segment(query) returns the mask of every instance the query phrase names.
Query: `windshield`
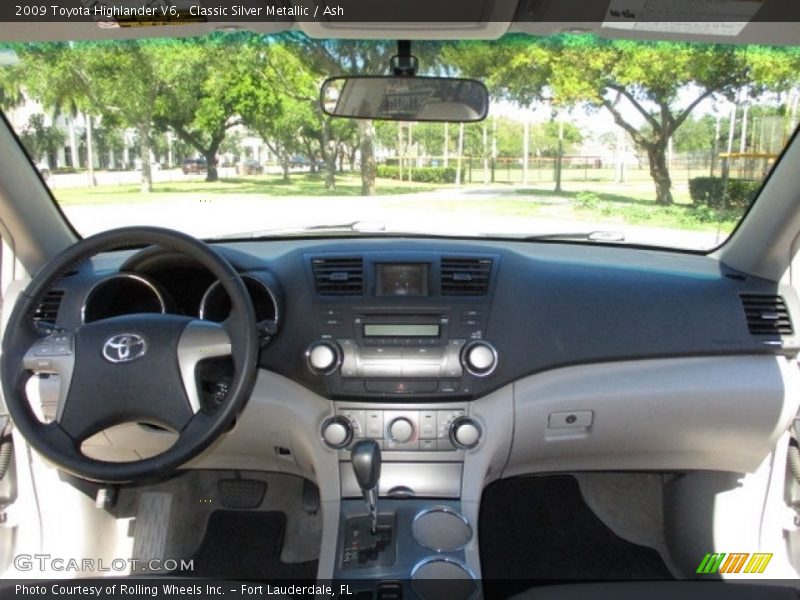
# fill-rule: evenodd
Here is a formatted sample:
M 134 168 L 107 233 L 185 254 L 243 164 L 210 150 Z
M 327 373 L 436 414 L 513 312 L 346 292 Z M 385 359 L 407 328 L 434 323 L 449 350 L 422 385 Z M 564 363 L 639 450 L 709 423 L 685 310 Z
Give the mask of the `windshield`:
M 469 124 L 356 120 L 328 116 L 319 105 L 319 89 L 325 78 L 343 74 L 386 74 L 398 45 L 391 41 L 312 40 L 296 32 L 267 37 L 239 32 L 192 39 L 7 45 L 0 65 L 0 104 L 69 221 L 83 235 L 125 225 L 159 225 L 178 229 L 202 238 L 266 236 L 300 232 L 321 236 L 334 230 L 462 236 L 559 237 L 709 251 L 724 242 L 748 208 L 797 125 L 799 59 L 796 48 L 607 40 L 580 34 L 541 37 L 514 34 L 492 42 L 413 42 L 412 53 L 419 58 L 419 74 L 473 77 L 485 83 L 491 95 L 488 119 Z

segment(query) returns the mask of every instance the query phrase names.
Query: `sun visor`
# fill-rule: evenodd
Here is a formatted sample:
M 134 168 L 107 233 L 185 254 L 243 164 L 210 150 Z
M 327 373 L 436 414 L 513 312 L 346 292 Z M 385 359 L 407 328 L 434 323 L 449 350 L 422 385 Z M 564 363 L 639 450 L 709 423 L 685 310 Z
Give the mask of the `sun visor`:
M 317 8 L 317 18 L 297 18 L 298 25 L 308 36 L 316 38 L 397 39 L 457 39 L 472 38 L 495 39 L 506 33 L 517 11 L 519 0 L 407 0 L 397 3 L 368 0 L 348 0 L 339 4 L 325 0 L 312 0 L 312 4 Z M 296 2 L 303 5 L 309 2 Z
M 568 0 L 522 0 L 511 31 L 536 35 L 549 35 L 562 32 L 577 33 L 593 33 L 603 37 L 621 39 L 712 42 L 746 44 L 797 45 L 800 40 L 800 3 L 777 0 Z

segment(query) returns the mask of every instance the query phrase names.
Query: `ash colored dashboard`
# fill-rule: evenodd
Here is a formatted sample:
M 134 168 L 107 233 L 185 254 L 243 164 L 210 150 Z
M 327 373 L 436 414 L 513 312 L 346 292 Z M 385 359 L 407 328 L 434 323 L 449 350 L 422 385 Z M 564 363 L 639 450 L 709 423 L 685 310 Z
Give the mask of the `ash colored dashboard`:
M 791 321 L 799 306 L 793 289 L 730 270 L 710 257 L 639 249 L 572 244 L 377 238 L 233 242 L 216 246 L 242 274 L 252 298 L 264 341 L 259 364 L 329 399 L 424 402 L 473 400 L 535 373 L 572 365 L 642 359 L 757 354 L 794 356 L 800 346 Z M 141 251 L 106 253 L 65 277 L 44 303 L 41 317 L 69 326 L 129 312 L 173 312 L 218 321 L 225 319 L 231 306 L 222 289 L 206 271 L 178 256 L 150 247 Z

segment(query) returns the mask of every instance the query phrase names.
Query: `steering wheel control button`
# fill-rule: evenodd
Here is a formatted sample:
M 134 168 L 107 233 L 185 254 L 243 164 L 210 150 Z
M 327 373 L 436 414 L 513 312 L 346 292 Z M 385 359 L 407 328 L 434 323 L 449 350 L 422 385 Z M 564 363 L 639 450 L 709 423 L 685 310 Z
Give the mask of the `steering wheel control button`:
M 33 370 L 39 372 L 53 372 L 53 363 L 52 359 L 48 358 L 38 358 L 33 361 Z
M 393 420 L 390 424 L 388 430 L 389 438 L 394 442 L 398 444 L 407 444 L 413 440 L 416 432 L 414 425 L 409 419 L 402 417 Z
M 317 342 L 311 345 L 306 352 L 307 363 L 312 372 L 319 375 L 328 375 L 334 372 L 338 366 L 340 361 L 340 355 L 337 347 L 331 342 Z
M 337 415 L 325 421 L 322 427 L 322 436 L 325 443 L 328 447 L 338 450 L 346 448 L 352 441 L 354 437 L 354 431 L 351 423 L 347 418 Z
M 458 448 L 468 450 L 476 447 L 479 443 L 481 438 L 482 432 L 480 427 L 476 421 L 468 417 L 459 417 L 452 422 L 450 429 L 450 438 L 454 446 Z
M 491 374 L 495 370 L 498 360 L 497 352 L 493 346 L 487 342 L 483 341 L 475 341 L 466 345 L 462 352 L 462 359 L 465 369 L 474 376 L 481 377 L 485 377 Z
M 39 344 L 35 347 L 34 352 L 34 356 L 52 356 L 54 351 L 54 346 L 47 344 Z

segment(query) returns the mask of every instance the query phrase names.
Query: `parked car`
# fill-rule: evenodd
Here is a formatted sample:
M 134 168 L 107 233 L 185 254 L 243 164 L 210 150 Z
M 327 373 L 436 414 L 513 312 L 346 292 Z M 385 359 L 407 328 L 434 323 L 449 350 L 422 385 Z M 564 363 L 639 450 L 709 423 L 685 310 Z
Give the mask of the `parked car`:
M 50 168 L 48 164 L 44 162 L 37 163 L 37 168 L 40 173 L 42 177 L 45 181 L 49 181 L 52 174 Z
M 264 173 L 264 166 L 256 160 L 247 160 L 239 165 L 238 171 L 240 175 L 258 175 Z
M 311 164 L 308 158 L 302 155 L 295 155 L 289 160 L 290 167 L 307 167 Z
M 207 170 L 207 162 L 205 158 L 191 158 L 183 161 L 182 166 L 182 171 L 184 175 L 205 173 Z
M 150 166 L 151 172 L 157 171 L 163 169 L 163 165 L 157 161 L 150 161 Z M 134 168 L 137 172 L 142 170 L 142 163 L 141 159 L 135 159 L 134 164 Z

